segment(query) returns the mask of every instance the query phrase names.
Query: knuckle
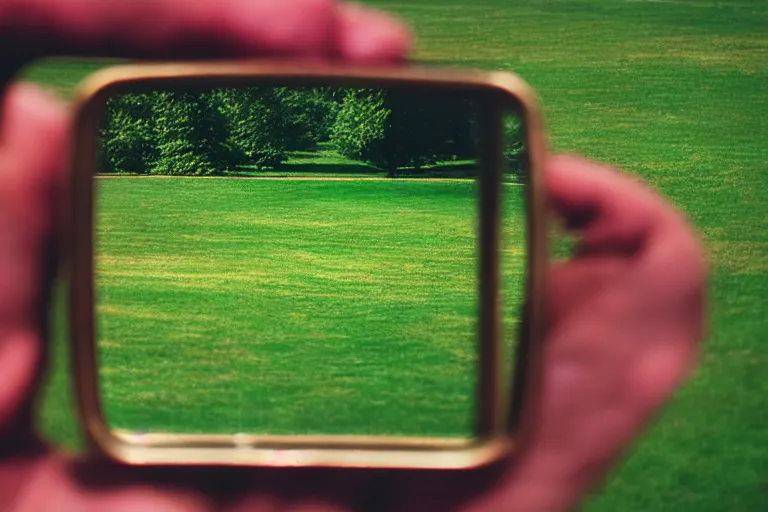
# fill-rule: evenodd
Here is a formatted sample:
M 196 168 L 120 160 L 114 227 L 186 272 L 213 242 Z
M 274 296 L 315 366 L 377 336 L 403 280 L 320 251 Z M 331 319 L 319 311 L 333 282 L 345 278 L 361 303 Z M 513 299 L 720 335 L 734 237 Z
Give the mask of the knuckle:
M 652 282 L 663 283 L 669 290 L 675 290 L 685 295 L 693 293 L 701 293 L 706 283 L 708 272 L 708 266 L 704 251 L 702 242 L 693 225 L 683 213 L 670 205 L 661 219 L 661 224 L 653 241 L 649 256 L 649 270 L 658 276 Z
M 689 289 L 699 289 L 703 286 L 708 274 L 707 264 L 701 239 L 695 234 L 691 225 L 681 217 L 680 221 L 681 231 L 676 250 L 676 260 L 677 266 L 681 272 L 679 274 L 681 280 L 680 284 L 684 285 Z

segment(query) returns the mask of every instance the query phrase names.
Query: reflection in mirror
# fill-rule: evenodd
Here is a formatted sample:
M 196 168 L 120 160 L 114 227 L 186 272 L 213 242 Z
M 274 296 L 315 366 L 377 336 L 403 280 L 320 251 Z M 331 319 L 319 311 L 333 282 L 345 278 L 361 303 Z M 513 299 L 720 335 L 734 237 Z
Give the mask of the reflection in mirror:
M 100 130 L 96 233 L 97 340 L 102 407 L 109 427 L 136 432 L 371 435 L 472 438 L 476 414 L 477 358 L 477 164 L 479 131 L 473 98 L 465 92 L 412 88 L 368 89 L 261 87 L 200 90 L 161 90 L 111 97 Z M 506 248 L 507 295 L 522 300 L 525 251 L 523 195 L 509 193 L 506 230 L 513 245 Z M 505 321 L 513 325 L 520 313 L 511 308 Z

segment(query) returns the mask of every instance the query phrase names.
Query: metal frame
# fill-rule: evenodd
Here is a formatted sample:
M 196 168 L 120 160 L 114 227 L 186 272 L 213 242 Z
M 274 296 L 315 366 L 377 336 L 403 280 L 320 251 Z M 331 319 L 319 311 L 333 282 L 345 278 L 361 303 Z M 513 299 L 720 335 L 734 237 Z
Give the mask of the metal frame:
M 412 67 L 352 67 L 340 64 L 255 61 L 212 62 L 124 65 L 96 72 L 82 84 L 75 98 L 74 140 L 67 233 L 70 286 L 70 341 L 72 348 L 79 419 L 94 453 L 120 462 L 137 465 L 221 465 L 401 468 L 422 469 L 465 469 L 483 465 L 508 455 L 527 430 L 530 404 L 522 400 L 536 394 L 538 387 L 538 342 L 541 331 L 542 300 L 547 253 L 545 212 L 540 171 L 545 151 L 542 122 L 533 92 L 519 77 L 510 73 Z M 480 356 L 475 439 L 367 437 L 363 436 L 321 436 L 134 434 L 109 430 L 102 414 L 99 392 L 95 323 L 93 242 L 97 131 L 106 99 L 115 94 L 167 87 L 225 87 L 243 85 L 324 85 L 346 87 L 382 87 L 404 85 L 473 91 L 481 95 L 484 132 L 479 177 L 480 312 L 478 317 Z M 528 273 L 524 318 L 519 351 L 514 394 L 503 378 L 501 342 L 499 335 L 499 247 L 501 195 L 504 163 L 502 156 L 502 116 L 512 110 L 523 120 L 527 141 L 527 191 Z

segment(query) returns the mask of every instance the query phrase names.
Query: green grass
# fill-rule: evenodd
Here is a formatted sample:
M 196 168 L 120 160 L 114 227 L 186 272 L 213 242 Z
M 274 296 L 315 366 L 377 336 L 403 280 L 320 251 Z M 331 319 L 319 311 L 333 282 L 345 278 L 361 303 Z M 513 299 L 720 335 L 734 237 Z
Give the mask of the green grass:
M 115 428 L 137 431 L 297 434 L 342 434 L 471 437 L 476 406 L 476 226 L 477 192 L 474 180 L 446 179 L 326 178 L 279 179 L 151 177 L 101 177 L 97 187 L 97 333 L 103 402 L 108 423 Z M 506 339 L 513 345 L 522 290 L 525 252 L 521 185 L 506 185 L 504 275 Z M 41 428 L 55 443 L 74 450 L 83 445 L 72 417 L 63 330 L 55 329 L 53 369 L 41 416 Z
M 101 178 L 97 257 L 100 364 L 107 418 L 114 427 L 141 431 L 307 433 L 470 437 L 475 404 L 476 218 L 476 188 L 472 181 L 203 179 L 195 178 Z M 521 224 L 512 222 L 507 233 L 519 242 L 509 249 L 508 275 L 522 283 Z
M 768 325 L 765 291 L 768 287 L 768 177 L 768 148 L 765 142 L 768 129 L 768 40 L 765 36 L 768 10 L 763 0 L 617 1 L 609 0 L 523 1 L 489 0 L 431 0 L 400 2 L 384 0 L 370 3 L 400 13 L 417 28 L 419 58 L 460 65 L 517 71 L 538 90 L 554 149 L 574 151 L 615 164 L 647 180 L 687 212 L 700 231 L 712 261 L 710 334 L 699 372 L 605 487 L 585 508 L 593 512 L 768 510 L 768 381 L 763 377 L 768 360 L 764 343 Z M 74 80 L 87 73 L 87 68 L 72 64 L 35 72 L 39 81 L 51 83 L 66 97 Z M 69 436 L 75 432 L 62 406 L 49 416 L 49 429 Z M 49 389 L 57 404 L 66 404 L 66 389 L 60 381 Z

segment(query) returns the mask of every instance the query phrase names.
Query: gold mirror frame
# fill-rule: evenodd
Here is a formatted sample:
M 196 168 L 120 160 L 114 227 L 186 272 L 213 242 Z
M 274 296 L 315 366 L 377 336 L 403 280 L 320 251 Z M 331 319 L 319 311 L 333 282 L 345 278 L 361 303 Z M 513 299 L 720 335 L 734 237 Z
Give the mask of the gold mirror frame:
M 69 209 L 67 219 L 68 272 L 70 280 L 69 323 L 79 420 L 94 453 L 130 465 L 222 465 L 288 467 L 356 467 L 414 469 L 466 469 L 490 463 L 509 454 L 528 428 L 529 397 L 536 395 L 545 272 L 548 258 L 541 167 L 545 153 L 542 121 L 534 94 L 525 82 L 512 73 L 404 66 L 382 67 L 353 67 L 337 64 L 319 63 L 231 61 L 227 62 L 167 63 L 123 65 L 96 72 L 82 83 L 75 97 Z M 242 85 L 296 85 L 354 87 L 411 86 L 460 89 L 481 94 L 481 117 L 484 127 L 478 177 L 479 201 L 479 286 L 478 343 L 480 348 L 475 439 L 338 436 L 214 435 L 156 433 L 140 435 L 109 430 L 104 419 L 100 401 L 95 332 L 94 273 L 94 183 L 98 128 L 107 98 L 117 93 L 133 92 L 160 87 L 177 87 L 181 85 L 224 87 Z M 524 311 L 513 384 L 503 380 L 502 342 L 500 334 L 499 265 L 502 178 L 504 167 L 502 118 L 511 111 L 522 118 L 527 144 L 526 199 L 528 256 Z

